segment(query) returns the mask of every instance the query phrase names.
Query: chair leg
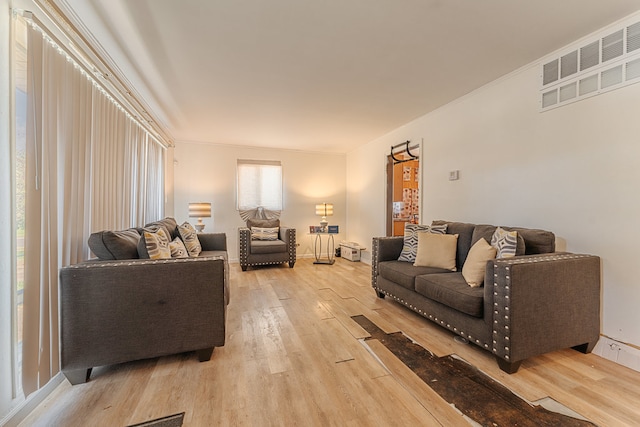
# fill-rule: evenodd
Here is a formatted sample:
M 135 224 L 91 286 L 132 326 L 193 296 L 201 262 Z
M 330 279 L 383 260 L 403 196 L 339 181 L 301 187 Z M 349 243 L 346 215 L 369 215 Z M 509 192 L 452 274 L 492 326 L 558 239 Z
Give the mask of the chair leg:
M 598 341 L 594 341 L 592 342 L 586 343 L 572 347 L 573 349 L 583 353 L 587 354 L 591 353 L 595 346 L 597 342 Z
M 241 267 L 242 271 L 246 271 L 248 266 L 246 265 L 241 265 Z

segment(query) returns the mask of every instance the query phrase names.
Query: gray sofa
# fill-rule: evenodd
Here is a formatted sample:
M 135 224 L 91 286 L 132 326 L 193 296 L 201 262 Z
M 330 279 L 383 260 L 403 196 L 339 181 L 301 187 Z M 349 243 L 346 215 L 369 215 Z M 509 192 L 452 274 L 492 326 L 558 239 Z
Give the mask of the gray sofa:
M 119 257 L 119 259 L 96 259 L 65 267 L 60 270 L 60 308 L 61 370 L 72 385 L 88 381 L 93 367 L 113 364 L 191 351 L 195 351 L 200 361 L 209 360 L 215 347 L 224 346 L 226 310 L 229 299 L 228 266 L 225 233 L 202 233 L 197 236 L 203 251 L 196 257 L 151 260 L 133 258 L 136 241 L 135 232 L 142 229 L 131 229 L 120 232 L 105 231 L 93 234 L 90 239 L 92 251 L 108 257 Z M 175 237 L 175 221 L 169 218 L 156 223 L 146 225 L 147 229 L 164 225 Z
M 403 237 L 381 237 L 373 239 L 372 254 L 372 285 L 380 298 L 388 296 L 419 314 L 494 354 L 501 369 L 508 373 L 515 373 L 524 359 L 544 353 L 570 347 L 585 353 L 591 352 L 600 336 L 600 260 L 598 256 L 555 252 L 555 237 L 553 233 L 541 230 L 501 227 L 518 232 L 518 250 L 515 257 L 487 261 L 483 287 L 470 287 L 462 276 L 461 271 L 470 249 L 474 243 L 484 237 L 489 243 L 496 226 L 441 221 L 432 224 L 447 224 L 446 234 L 458 234 L 455 272 L 431 267 L 417 267 L 406 261 L 397 261 L 403 247 Z

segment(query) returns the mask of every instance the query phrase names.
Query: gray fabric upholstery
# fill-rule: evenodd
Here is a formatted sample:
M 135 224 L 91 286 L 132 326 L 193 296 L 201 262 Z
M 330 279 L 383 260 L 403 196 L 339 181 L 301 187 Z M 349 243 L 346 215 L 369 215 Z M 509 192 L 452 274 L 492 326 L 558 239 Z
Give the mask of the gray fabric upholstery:
M 238 232 L 239 242 L 239 262 L 243 271 L 246 271 L 248 267 L 253 266 L 281 264 L 287 262 L 292 269 L 296 260 L 296 230 L 288 227 L 279 227 L 278 240 L 272 241 L 262 241 L 252 240 L 250 228 L 246 227 L 241 227 Z M 279 220 L 267 220 L 251 219 L 246 222 L 255 227 L 271 228 L 279 225 Z
M 484 289 L 480 287 L 473 288 L 468 285 L 460 272 L 451 272 L 447 273 L 425 274 L 417 277 L 415 283 L 416 292 L 430 299 L 441 303 L 461 312 L 475 317 L 482 318 L 483 316 Z
M 137 246 L 141 236 L 140 231 L 134 228 L 129 229 L 120 231 L 102 231 L 91 234 L 88 240 L 89 247 L 95 256 L 103 260 L 117 260 L 138 258 Z
M 380 297 L 388 296 L 428 319 L 467 339 L 471 342 L 493 353 L 501 369 L 508 373 L 516 372 L 522 361 L 527 358 L 555 350 L 571 347 L 590 353 L 598 340 L 600 331 L 600 260 L 598 256 L 555 252 L 555 235 L 547 231 L 504 226 L 504 230 L 516 230 L 524 241 L 524 254 L 511 258 L 489 261 L 486 268 L 484 288 L 469 288 L 459 272 L 432 272 L 418 271 L 410 264 L 396 261 L 402 249 L 402 237 L 386 237 L 374 238 L 372 244 L 372 285 Z M 457 262 L 461 268 L 472 244 L 482 237 L 489 241 L 496 226 L 434 221 L 448 224 L 447 234 L 459 234 Z M 415 277 L 415 288 L 411 287 L 411 277 Z M 522 252 L 520 241 L 518 251 Z
M 214 347 L 223 346 L 225 341 L 226 308 L 230 298 L 225 233 L 211 233 L 203 239 L 203 252 L 200 257 L 159 260 L 132 259 L 103 261 L 93 260 L 62 268 L 60 272 L 60 303 L 61 367 L 64 374 L 73 385 L 85 381 L 93 367 L 196 350 L 200 360 L 208 360 Z
M 171 217 L 166 217 L 164 219 L 149 223 L 144 226 L 144 228 L 151 229 L 155 229 L 158 227 L 164 228 L 170 241 L 179 236 L 177 229 L 177 223 L 175 219 Z
M 385 261 L 379 263 L 379 272 L 380 276 L 385 278 L 411 290 L 415 290 L 415 280 L 417 276 L 425 274 L 444 273 L 451 270 L 431 267 L 415 267 L 410 263 L 407 262 L 394 260 L 395 261 Z

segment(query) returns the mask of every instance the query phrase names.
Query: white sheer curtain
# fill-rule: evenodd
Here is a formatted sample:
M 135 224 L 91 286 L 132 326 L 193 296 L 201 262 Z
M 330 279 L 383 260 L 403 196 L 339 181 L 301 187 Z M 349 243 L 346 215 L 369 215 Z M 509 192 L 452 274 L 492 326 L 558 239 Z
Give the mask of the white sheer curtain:
M 27 177 L 26 202 L 23 366 L 23 388 L 26 395 L 45 385 L 59 370 L 58 293 L 58 271 L 61 266 L 79 262 L 88 256 L 87 240 L 91 231 L 126 228 L 161 218 L 164 213 L 163 147 L 151 140 L 146 131 L 129 115 L 61 49 L 39 30 L 30 26 L 28 32 L 28 62 Z

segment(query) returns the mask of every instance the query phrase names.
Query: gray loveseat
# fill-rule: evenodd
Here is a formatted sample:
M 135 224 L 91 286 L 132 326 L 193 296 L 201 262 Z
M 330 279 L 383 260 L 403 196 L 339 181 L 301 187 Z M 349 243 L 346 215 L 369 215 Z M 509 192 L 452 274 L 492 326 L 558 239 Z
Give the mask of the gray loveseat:
M 215 347 L 224 346 L 226 309 L 229 299 L 228 267 L 225 233 L 202 233 L 197 236 L 203 252 L 196 257 L 151 260 L 134 258 L 141 228 L 119 231 L 105 231 L 93 234 L 90 239 L 92 251 L 113 259 L 97 259 L 62 268 L 60 272 L 60 302 L 61 364 L 62 372 L 72 384 L 82 383 L 88 380 L 93 367 L 114 364 L 196 350 L 200 362 L 209 360 Z M 173 237 L 177 233 L 175 220 L 168 218 L 157 223 L 147 224 L 146 228 L 166 227 Z
M 447 224 L 446 234 L 458 234 L 455 272 L 431 267 L 416 267 L 411 263 L 397 260 L 403 248 L 403 237 L 381 237 L 373 239 L 372 260 L 372 285 L 380 298 L 388 296 L 430 320 L 494 354 L 501 369 L 508 373 L 515 373 L 523 360 L 536 355 L 571 347 L 585 353 L 591 352 L 600 336 L 600 260 L 597 256 L 555 252 L 555 236 L 551 232 L 531 229 L 502 227 L 518 232 L 518 250 L 515 257 L 487 261 L 483 287 L 470 287 L 462 276 L 461 271 L 470 249 L 481 237 L 490 242 L 496 226 L 440 221 L 433 224 Z

